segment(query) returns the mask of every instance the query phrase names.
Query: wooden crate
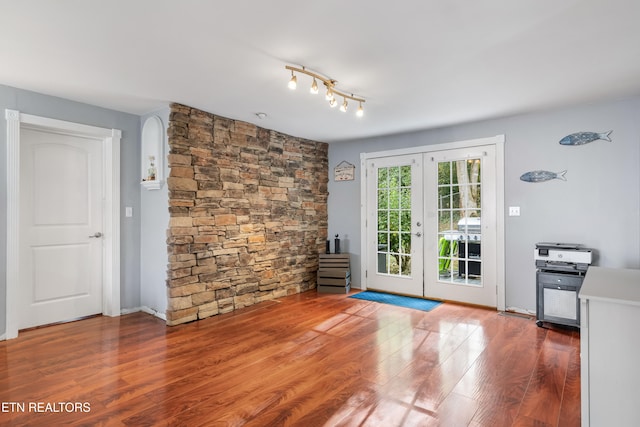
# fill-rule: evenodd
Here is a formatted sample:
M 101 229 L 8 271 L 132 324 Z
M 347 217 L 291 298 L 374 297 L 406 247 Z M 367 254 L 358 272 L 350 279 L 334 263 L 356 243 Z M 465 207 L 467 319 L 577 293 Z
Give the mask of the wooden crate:
M 318 292 L 331 293 L 348 293 L 350 289 L 351 276 L 350 271 L 350 261 L 349 254 L 320 254 L 319 267 L 317 275 L 317 288 Z
M 350 254 L 319 254 L 319 269 L 334 268 L 344 268 L 349 269 L 350 265 Z
M 334 269 L 322 269 L 318 271 L 317 277 L 318 279 L 318 285 L 340 286 L 344 287 L 350 284 L 351 277 L 350 276 L 350 270 Z
M 348 294 L 350 290 L 350 285 L 344 286 L 336 286 L 318 285 L 317 288 L 317 292 L 321 293 L 342 294 Z

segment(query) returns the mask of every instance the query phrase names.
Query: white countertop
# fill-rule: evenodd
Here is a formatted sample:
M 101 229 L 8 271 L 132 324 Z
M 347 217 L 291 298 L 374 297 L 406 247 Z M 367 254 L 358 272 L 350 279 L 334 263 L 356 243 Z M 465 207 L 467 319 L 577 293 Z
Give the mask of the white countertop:
M 633 305 L 640 305 L 640 270 L 632 269 L 622 269 L 598 267 L 589 267 L 579 293 L 580 299 L 609 301 L 619 303 Z

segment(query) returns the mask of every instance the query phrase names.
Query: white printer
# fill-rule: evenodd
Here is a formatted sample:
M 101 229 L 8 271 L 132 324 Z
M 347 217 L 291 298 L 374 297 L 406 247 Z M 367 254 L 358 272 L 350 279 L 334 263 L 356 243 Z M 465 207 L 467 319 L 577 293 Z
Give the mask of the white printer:
M 568 271 L 586 271 L 588 267 L 592 262 L 592 250 L 584 247 L 578 244 L 542 242 L 536 244 L 534 259 L 537 267 L 542 269 Z

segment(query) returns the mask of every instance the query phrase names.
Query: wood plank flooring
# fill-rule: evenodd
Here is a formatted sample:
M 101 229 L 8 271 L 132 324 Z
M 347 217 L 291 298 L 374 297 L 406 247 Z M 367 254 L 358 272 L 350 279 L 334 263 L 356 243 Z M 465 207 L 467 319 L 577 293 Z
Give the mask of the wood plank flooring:
M 100 317 L 22 332 L 16 340 L 0 342 L 0 425 L 33 426 L 76 425 L 135 426 L 449 426 L 580 426 L 579 332 L 568 330 L 538 328 L 532 319 L 500 314 L 494 311 L 445 303 L 429 313 L 312 291 L 185 325 L 166 327 L 163 321 L 141 312 L 116 318 Z

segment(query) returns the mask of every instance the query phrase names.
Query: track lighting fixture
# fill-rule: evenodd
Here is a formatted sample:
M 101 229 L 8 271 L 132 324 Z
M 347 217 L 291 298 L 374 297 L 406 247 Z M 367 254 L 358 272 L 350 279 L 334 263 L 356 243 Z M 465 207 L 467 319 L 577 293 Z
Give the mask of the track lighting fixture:
M 316 73 L 306 70 L 305 67 L 299 68 L 287 65 L 285 68 L 291 71 L 291 77 L 288 86 L 291 90 L 296 89 L 297 85 L 297 77 L 295 73 L 305 74 L 313 78 L 312 84 L 310 88 L 310 93 L 315 94 L 319 93 L 317 80 L 321 81 L 327 89 L 325 98 L 329 103 L 330 107 L 336 107 L 337 103 L 335 96 L 343 96 L 343 102 L 340 107 L 341 112 L 346 112 L 348 104 L 347 99 L 355 101 L 359 103 L 358 109 L 356 111 L 356 116 L 361 118 L 364 114 L 363 104 L 366 100 L 356 97 L 352 94 L 348 94 L 340 91 L 335 88 L 337 81 L 325 77 Z

